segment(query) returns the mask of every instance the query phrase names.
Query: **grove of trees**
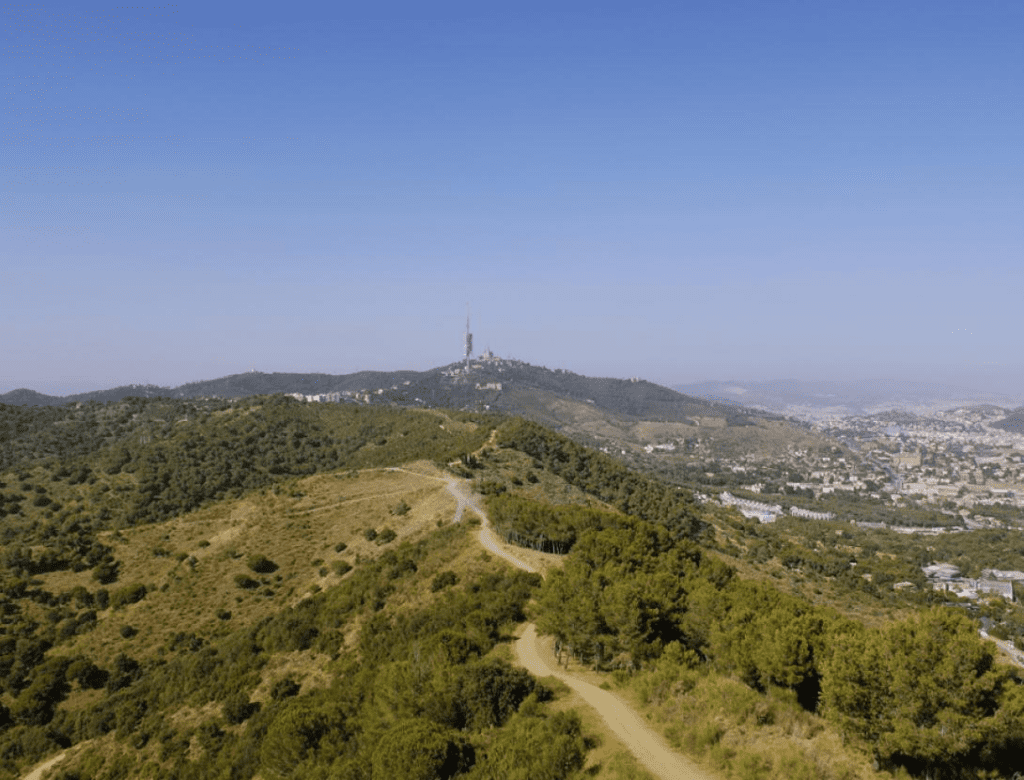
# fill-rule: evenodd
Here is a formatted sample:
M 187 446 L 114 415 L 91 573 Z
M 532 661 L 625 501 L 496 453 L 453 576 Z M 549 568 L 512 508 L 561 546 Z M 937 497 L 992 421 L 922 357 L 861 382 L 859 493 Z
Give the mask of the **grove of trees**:
M 635 520 L 625 526 L 583 532 L 561 569 L 551 572 L 540 591 L 538 628 L 554 636 L 559 646 L 579 659 L 604 668 L 637 669 L 656 661 L 675 642 L 693 664 L 704 663 L 761 691 L 776 688 L 790 689 L 805 709 L 825 715 L 846 737 L 862 742 L 880 766 L 899 767 L 931 780 L 977 778 L 987 771 L 1012 773 L 1024 748 L 1024 686 L 1019 672 L 995 664 L 994 647 L 979 638 L 976 625 L 958 610 L 935 606 L 879 632 L 759 581 L 741 579 L 686 540 L 675 540 L 664 528 Z

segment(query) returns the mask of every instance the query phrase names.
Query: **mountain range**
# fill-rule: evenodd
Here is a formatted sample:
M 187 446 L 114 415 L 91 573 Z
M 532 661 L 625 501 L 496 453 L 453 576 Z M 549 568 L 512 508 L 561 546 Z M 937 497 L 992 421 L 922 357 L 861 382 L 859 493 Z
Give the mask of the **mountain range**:
M 0 404 L 46 406 L 74 403 L 118 401 L 126 397 L 227 398 L 284 393 L 312 396 L 340 393 L 343 401 L 457 408 L 487 408 L 535 418 L 551 418 L 554 401 L 585 404 L 623 417 L 692 423 L 694 418 L 711 416 L 723 419 L 727 425 L 750 425 L 753 419 L 764 417 L 764 413 L 745 409 L 736 403 L 695 397 L 640 379 L 591 378 L 563 370 L 536 366 L 520 361 L 495 358 L 464 363 L 456 363 L 424 371 L 368 371 L 339 375 L 316 373 L 264 373 L 255 371 L 191 383 L 172 388 L 153 385 L 127 385 L 99 391 L 63 396 L 45 395 L 29 389 L 19 389 L 0 395 Z
M 595 378 L 509 359 L 488 356 L 422 371 L 363 371 L 349 374 L 249 372 L 175 386 L 131 385 L 60 397 L 20 388 L 0 396 L 0 404 L 50 406 L 92 402 L 114 402 L 128 397 L 233 398 L 281 393 L 333 399 L 360 404 L 500 411 L 530 419 L 594 445 L 626 449 L 696 437 L 716 439 L 716 449 L 763 449 L 767 427 L 776 446 L 796 443 L 808 435 L 805 427 L 795 422 L 825 415 L 857 415 L 889 410 L 921 412 L 964 405 L 995 404 L 1006 409 L 1016 404 L 1009 397 L 938 383 L 865 381 L 832 382 L 793 380 L 765 381 L 714 381 L 666 387 L 640 379 Z M 1017 409 L 1000 425 L 1012 431 L 1024 428 L 1024 409 Z
M 766 451 L 781 447 L 806 445 L 807 428 L 765 411 L 746 408 L 736 403 L 695 397 L 642 379 L 591 378 L 561 369 L 550 369 L 520 361 L 487 356 L 467 363 L 454 363 L 425 371 L 363 372 L 341 375 L 317 373 L 272 373 L 250 372 L 168 388 L 151 385 L 132 385 L 62 397 L 48 396 L 29 390 L 15 390 L 0 397 L 0 404 L 48 406 L 95 402 L 115 402 L 129 397 L 191 399 L 224 399 L 282 393 L 369 406 L 391 406 L 501 412 L 530 419 L 584 443 L 622 454 L 643 452 L 645 448 L 664 443 L 701 440 L 718 450 Z

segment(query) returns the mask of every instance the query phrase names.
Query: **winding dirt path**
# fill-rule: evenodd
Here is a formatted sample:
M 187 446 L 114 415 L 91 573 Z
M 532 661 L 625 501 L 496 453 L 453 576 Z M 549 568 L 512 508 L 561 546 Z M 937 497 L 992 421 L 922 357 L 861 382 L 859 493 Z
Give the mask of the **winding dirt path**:
M 527 623 L 522 634 L 514 644 L 514 655 L 519 664 L 537 677 L 554 676 L 566 684 L 597 712 L 615 735 L 647 770 L 662 780 L 721 780 L 718 776 L 709 772 L 670 748 L 662 736 L 648 726 L 644 719 L 619 697 L 571 674 L 557 666 L 542 647 L 534 624 Z M 536 569 L 518 558 L 492 531 L 487 516 L 461 483 L 453 477 L 446 477 L 448 489 L 459 501 L 459 518 L 464 507 L 468 506 L 482 518 L 479 541 L 488 551 L 525 571 L 536 573 Z

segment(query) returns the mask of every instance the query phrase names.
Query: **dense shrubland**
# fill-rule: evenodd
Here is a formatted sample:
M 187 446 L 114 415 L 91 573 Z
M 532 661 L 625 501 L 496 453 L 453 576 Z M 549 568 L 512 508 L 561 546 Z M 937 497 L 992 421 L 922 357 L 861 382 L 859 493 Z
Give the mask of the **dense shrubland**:
M 144 775 L 159 778 L 244 777 L 317 778 L 432 777 L 507 778 L 566 777 L 582 765 L 585 750 L 578 720 L 569 714 L 551 715 L 537 704 L 552 695 L 530 675 L 489 654 L 509 626 L 524 619 L 523 607 L 539 585 L 539 578 L 494 564 L 462 585 L 444 577 L 446 584 L 430 601 L 412 609 L 392 607 L 394 593 L 423 591 L 419 568 L 439 552 L 473 543 L 465 526 L 447 526 L 415 545 L 404 543 L 357 567 L 346 580 L 266 619 L 211 641 L 182 631 L 154 657 L 139 660 L 123 653 L 106 662 L 45 655 L 45 646 L 34 647 L 31 679 L 23 679 L 9 710 L 3 710 L 5 729 L 0 736 L 0 765 L 12 776 L 18 761 L 90 739 L 112 734 L 116 743 L 84 749 L 64 776 L 107 778 Z M 253 699 L 266 667 L 277 656 L 304 651 L 332 658 L 330 687 L 305 691 L 290 678 L 279 678 L 262 701 Z M 58 707 L 64 696 L 88 688 L 103 689 L 102 697 L 70 712 Z M 217 703 L 216 714 L 185 725 L 173 716 L 182 706 L 209 713 L 208 703 Z M 359 625 L 357 646 L 345 649 L 345 632 Z
M 74 536 L 73 523 L 92 528 L 126 526 L 158 521 L 195 509 L 203 503 L 274 484 L 284 478 L 340 468 L 393 465 L 421 458 L 446 461 L 483 444 L 498 418 L 454 412 L 442 414 L 328 404 L 303 404 L 285 396 L 247 398 L 239 401 L 176 401 L 168 399 L 129 399 L 107 406 L 96 404 L 62 407 L 15 407 L 0 405 L 0 468 L 22 482 L 0 492 L 0 516 L 15 518 L 5 525 L 5 543 L 26 532 L 23 517 L 43 515 L 51 536 Z M 63 506 L 47 491 L 46 483 L 62 483 L 61 493 L 76 501 L 77 507 Z M 39 508 L 39 513 L 25 512 L 26 504 Z M 70 489 L 84 484 L 87 489 Z
M 101 531 L 157 522 L 186 513 L 212 501 L 237 496 L 258 488 L 278 488 L 284 480 L 331 469 L 394 465 L 414 459 L 449 460 L 484 443 L 497 418 L 461 413 L 412 412 L 328 404 L 309 405 L 281 396 L 252 398 L 235 402 L 158 399 L 130 399 L 107 405 L 92 403 L 62 407 L 16 407 L 0 405 L 0 551 L 5 576 L 17 581 L 48 572 L 93 570 L 94 579 L 105 586 L 118 580 L 118 563 L 98 535 Z
M 565 554 L 570 551 L 581 533 L 588 529 L 616 527 L 624 523 L 625 516 L 618 513 L 576 505 L 555 505 L 506 493 L 488 497 L 487 506 L 488 514 L 495 531 L 507 541 L 517 545 L 551 553 Z
M 994 663 L 994 647 L 978 638 L 976 624 L 955 610 L 937 606 L 879 632 L 761 582 L 738 579 L 731 570 L 702 553 L 691 541 L 674 539 L 663 528 L 635 520 L 620 527 L 584 532 L 561 568 L 551 573 L 541 589 L 538 626 L 555 637 L 558 650 L 601 668 L 631 671 L 646 680 L 657 670 L 676 678 L 661 684 L 693 687 L 690 670 L 705 666 L 760 693 L 787 691 L 806 711 L 823 715 L 846 737 L 862 744 L 882 767 L 902 767 L 915 775 L 937 778 L 980 778 L 986 770 L 1011 774 L 1024 746 L 1024 690 L 1019 673 Z M 686 738 L 700 743 L 703 738 L 694 733 Z
M 222 702 L 227 732 L 212 724 L 202 736 L 203 751 L 231 744 L 231 722 L 271 716 L 252 706 L 248 698 L 270 656 L 309 649 L 337 654 L 341 645 L 340 627 L 356 613 L 382 614 L 396 585 L 417 572 L 417 552 L 390 550 L 347 577 L 343 591 L 328 590 L 289 610 L 215 640 L 183 630 L 156 657 L 132 657 L 130 641 L 138 631 L 123 617 L 118 618 L 125 651 L 94 659 L 62 652 L 62 646 L 94 628 L 113 608 L 123 613 L 148 595 L 146 584 L 118 583 L 121 567 L 113 547 L 100 541 L 101 532 L 177 517 L 205 503 L 259 488 L 277 488 L 294 477 L 330 469 L 393 465 L 416 459 L 448 461 L 483 444 L 495 422 L 493 416 L 303 404 L 278 396 L 232 402 L 128 399 L 114 404 L 40 408 L 0 406 L 0 543 L 0 766 L 13 773 L 16 765 L 54 749 L 113 732 L 143 745 L 160 733 L 167 752 L 197 736 L 167 737 L 166 719 L 175 706 Z M 492 645 L 505 611 L 475 610 L 475 596 L 458 608 L 473 618 L 472 633 L 481 647 Z M 92 585 L 50 594 L 34 576 L 61 571 L 92 571 Z M 246 573 L 269 574 L 278 565 L 263 554 L 247 558 L 241 587 L 261 584 Z M 101 701 L 67 711 L 61 704 L 71 694 L 77 702 L 86 690 L 104 690 Z M 501 585 L 502 597 L 522 599 L 528 590 Z M 348 561 L 333 561 L 333 572 L 347 574 Z M 217 614 L 226 628 L 232 611 L 218 608 Z M 382 529 L 382 544 L 397 538 L 392 529 Z M 173 551 L 156 546 L 152 555 L 170 557 Z M 450 601 L 456 588 L 440 594 Z M 482 594 L 490 588 L 472 583 Z
M 707 538 L 711 530 L 701 517 L 700 511 L 689 492 L 637 474 L 609 456 L 575 443 L 536 424 L 519 418 L 505 423 L 498 430 L 497 442 L 502 447 L 515 449 L 532 457 L 542 467 L 583 491 L 630 515 L 664 526 L 674 537 Z

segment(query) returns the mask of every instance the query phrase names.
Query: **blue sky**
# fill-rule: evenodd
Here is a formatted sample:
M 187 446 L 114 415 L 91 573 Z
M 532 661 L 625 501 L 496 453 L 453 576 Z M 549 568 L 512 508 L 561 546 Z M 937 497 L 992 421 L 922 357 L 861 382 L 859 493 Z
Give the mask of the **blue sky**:
M 61 394 L 136 382 L 171 385 L 248 370 L 345 373 L 366 369 L 425 369 L 459 359 L 467 301 L 478 349 L 592 375 L 641 376 L 667 384 L 715 378 L 891 378 L 952 380 L 1024 393 L 1020 291 L 1024 289 L 1024 7 L 1018 2 L 690 2 L 633 4 L 594 2 L 318 2 L 298 1 L 124 6 L 42 2 L 0 9 L 4 109 L 0 118 L 0 392 L 24 386 Z

